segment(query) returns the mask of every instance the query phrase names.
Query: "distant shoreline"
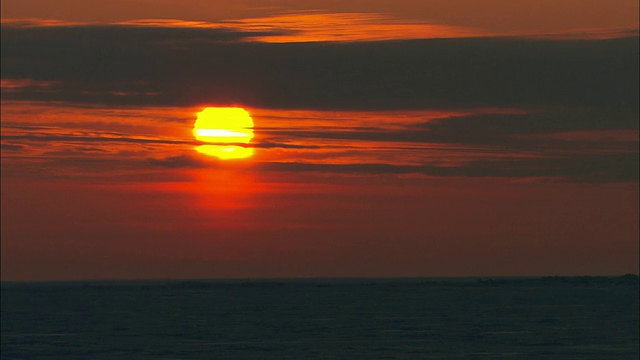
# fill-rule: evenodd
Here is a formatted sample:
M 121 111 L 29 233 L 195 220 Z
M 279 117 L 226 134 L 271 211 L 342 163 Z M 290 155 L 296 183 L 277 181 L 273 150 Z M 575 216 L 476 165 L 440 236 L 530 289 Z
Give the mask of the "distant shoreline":
M 617 284 L 638 284 L 640 278 L 638 274 L 626 274 L 624 275 L 581 276 L 514 276 L 446 277 L 366 278 L 334 278 L 330 277 L 306 278 L 209 279 L 121 279 L 99 280 L 62 280 L 40 281 L 1 281 L 0 284 L 3 288 L 7 287 L 62 286 L 78 287 L 95 286 L 134 286 L 138 285 L 177 288 L 195 288 L 225 286 L 252 286 L 303 285 L 325 286 L 338 285 L 397 285 L 408 284 L 422 286 L 488 286 L 511 285 L 532 285 L 573 284 L 594 285 Z

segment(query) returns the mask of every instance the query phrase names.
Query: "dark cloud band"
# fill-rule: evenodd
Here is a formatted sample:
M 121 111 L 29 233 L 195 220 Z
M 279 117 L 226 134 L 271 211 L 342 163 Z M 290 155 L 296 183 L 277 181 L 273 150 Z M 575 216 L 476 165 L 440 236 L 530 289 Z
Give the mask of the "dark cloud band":
M 122 105 L 151 105 L 238 104 L 268 108 L 356 109 L 462 108 L 488 106 L 533 107 L 555 106 L 623 108 L 638 113 L 638 36 L 605 40 L 560 40 L 515 38 L 470 38 L 350 43 L 313 43 L 271 44 L 245 41 L 257 34 L 221 29 L 146 27 L 105 25 L 42 27 L 2 26 L 2 79 L 29 79 L 50 84 L 45 91 L 31 88 L 3 93 L 5 99 L 51 100 Z

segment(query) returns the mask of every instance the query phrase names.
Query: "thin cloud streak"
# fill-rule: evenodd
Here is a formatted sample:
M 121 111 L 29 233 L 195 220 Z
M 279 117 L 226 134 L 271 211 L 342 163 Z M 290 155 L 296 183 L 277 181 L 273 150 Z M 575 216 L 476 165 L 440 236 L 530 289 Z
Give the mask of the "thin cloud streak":
M 538 158 L 534 159 L 508 159 L 488 161 L 472 161 L 456 166 L 440 166 L 427 164 L 419 165 L 408 165 L 361 163 L 339 164 L 321 163 L 283 162 L 266 162 L 255 165 L 254 169 L 265 171 L 334 173 L 335 174 L 401 175 L 414 174 L 439 177 L 477 177 L 530 178 L 549 178 L 561 181 L 595 183 L 638 182 L 639 174 L 638 163 L 640 159 L 638 154 L 613 154 L 611 155 Z M 165 158 L 149 158 L 149 164 L 156 166 L 175 169 L 186 168 L 209 168 L 216 163 L 203 158 L 199 158 L 191 156 L 173 156 Z
M 624 182 L 637 180 L 637 140 L 629 135 L 638 130 L 638 123 L 625 112 L 607 113 L 590 110 L 563 109 L 555 112 L 525 112 L 512 110 L 493 113 L 482 110 L 468 115 L 428 113 L 421 117 L 419 113 L 368 113 L 297 112 L 303 119 L 274 116 L 274 111 L 257 111 L 257 122 L 264 115 L 267 128 L 256 129 L 257 141 L 243 146 L 261 150 L 249 164 L 255 170 L 278 171 L 321 172 L 339 174 L 418 174 L 430 176 L 541 178 L 545 177 L 584 182 Z M 150 135 L 96 130 L 114 114 L 103 112 L 110 117 L 72 122 L 57 122 L 50 116 L 50 122 L 27 124 L 11 121 L 3 123 L 3 142 L 12 151 L 3 158 L 30 158 L 58 164 L 50 167 L 73 166 L 80 172 L 83 164 L 97 164 L 105 160 L 112 166 L 120 161 L 123 168 L 139 167 L 142 172 L 149 167 L 184 168 L 211 168 L 213 159 L 195 155 L 193 148 L 203 143 L 189 137 Z M 122 129 L 149 129 L 142 124 L 155 121 L 155 109 L 151 109 L 147 119 L 137 110 L 122 113 L 130 122 Z M 583 132 L 579 137 L 565 137 L 572 131 Z M 404 120 L 396 124 L 393 120 L 396 116 Z M 190 127 L 189 119 L 184 119 L 184 126 Z M 379 126 L 354 126 L 359 123 Z
M 384 14 L 368 13 L 331 13 L 320 11 L 301 13 L 292 13 L 259 18 L 250 18 L 229 22 L 234 26 L 245 31 L 280 31 L 289 35 L 281 35 L 257 37 L 253 38 L 258 41 L 270 43 L 308 42 L 341 42 L 395 40 L 469 37 L 486 36 L 493 35 L 480 29 L 460 27 L 397 19 Z

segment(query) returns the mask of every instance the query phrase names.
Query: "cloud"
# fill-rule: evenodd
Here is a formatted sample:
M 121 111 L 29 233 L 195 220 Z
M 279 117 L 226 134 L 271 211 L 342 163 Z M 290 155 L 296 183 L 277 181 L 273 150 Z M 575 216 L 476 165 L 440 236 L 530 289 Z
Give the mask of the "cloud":
M 344 144 L 354 151 L 335 164 L 326 155 L 315 163 L 294 156 L 291 162 L 270 162 L 256 165 L 270 171 L 326 171 L 338 173 L 419 174 L 432 176 L 509 177 L 519 178 L 545 177 L 592 182 L 637 181 L 637 141 L 626 135 L 638 130 L 638 33 L 628 37 L 580 40 L 553 38 L 487 37 L 354 42 L 272 43 L 254 40 L 296 35 L 299 30 L 278 26 L 252 27 L 236 21 L 223 28 L 206 23 L 188 23 L 165 20 L 105 25 L 26 22 L 2 22 L 2 61 L 3 99 L 58 101 L 77 104 L 103 104 L 121 106 L 190 106 L 234 104 L 265 109 L 369 110 L 383 114 L 382 110 L 455 109 L 468 115 L 426 119 L 416 123 L 386 121 L 377 125 L 317 127 L 296 124 L 260 129 L 261 142 L 251 146 L 266 149 L 326 149 L 332 141 L 320 142 L 313 139 L 353 140 Z M 199 144 L 191 139 L 153 137 L 91 131 L 70 133 L 36 128 L 2 135 L 9 148 L 35 142 L 61 142 L 94 147 L 109 143 L 151 144 L 175 146 L 185 149 Z M 385 156 L 359 156 L 378 143 L 410 152 L 411 143 L 451 145 L 456 153 L 483 151 L 495 157 L 469 156 L 458 162 L 387 163 Z M 152 158 L 146 165 L 170 168 L 211 166 L 207 158 L 182 156 Z M 582 138 L 565 135 L 582 131 Z M 355 19 L 369 25 L 370 18 Z M 619 131 L 623 136 L 605 137 Z
M 21 141 L 19 140 L 42 142 L 72 142 L 95 143 L 104 143 L 117 142 L 126 143 L 149 144 L 187 145 L 195 145 L 199 142 L 174 139 L 169 139 L 111 134 L 87 133 L 86 134 L 50 133 L 31 133 L 27 134 L 3 135 L 3 140 Z
M 601 132 L 620 130 L 620 132 L 638 130 L 639 126 L 638 115 L 635 111 L 628 109 L 609 109 L 605 110 L 589 107 L 581 108 L 540 110 L 524 114 L 476 114 L 436 119 L 415 126 L 418 130 L 416 136 L 422 136 L 421 141 L 447 143 L 489 145 L 515 149 L 525 148 L 554 150 L 581 149 L 592 147 L 592 150 L 607 148 L 611 150 L 630 150 L 637 149 L 637 140 L 629 140 L 623 137 L 620 141 L 613 137 L 584 136 L 580 139 L 569 139 L 560 135 L 575 132 L 595 135 Z
M 479 137 L 525 134 L 544 134 L 580 130 L 638 130 L 638 120 L 631 111 L 624 111 L 624 109 L 608 109 L 604 111 L 591 107 L 586 108 L 560 109 L 554 109 L 543 111 L 535 111 L 523 114 L 476 114 L 435 119 L 416 126 L 443 137 L 464 133 L 475 134 Z
M 419 165 L 363 164 L 322 164 L 300 163 L 269 163 L 265 165 L 266 169 L 282 171 L 311 171 L 361 174 L 419 174 L 431 176 L 472 177 L 494 177 L 527 178 L 550 177 L 568 181 L 600 183 L 638 181 L 638 154 L 615 154 L 611 155 L 524 159 L 504 159 L 492 161 L 473 161 L 457 166 L 440 166 L 427 164 Z
M 637 153 L 622 153 L 620 154 L 584 155 L 577 155 L 531 158 L 516 158 L 512 159 L 504 158 L 496 160 L 480 160 L 470 161 L 453 166 L 446 166 L 430 164 L 410 165 L 402 165 L 382 163 L 348 163 L 344 164 L 328 163 L 291 162 L 264 162 L 253 165 L 253 167 L 265 171 L 292 172 L 316 172 L 346 174 L 357 174 L 380 175 L 386 174 L 397 175 L 414 174 L 443 177 L 492 177 L 515 178 L 554 178 L 560 181 L 595 183 L 609 183 L 638 181 L 639 175 L 639 157 Z M 153 166 L 168 168 L 210 168 L 214 166 L 222 166 L 219 161 L 206 158 L 187 155 L 148 159 L 148 163 Z
M 0 148 L 4 150 L 14 151 L 21 150 L 25 147 L 21 145 L 11 144 L 0 144 Z
M 6 134 L 1 137 L 5 141 L 21 141 L 33 143 L 51 142 L 54 143 L 74 143 L 101 144 L 118 143 L 141 144 L 176 145 L 189 145 L 193 146 L 205 144 L 216 144 L 214 143 L 207 143 L 195 140 L 175 138 L 140 136 L 116 133 L 96 132 L 80 132 L 76 131 L 68 132 L 58 128 L 30 126 L 3 126 L 3 128 L 10 129 L 15 129 L 26 130 L 29 132 L 22 132 Z M 305 145 L 282 143 L 268 141 L 248 144 L 240 143 L 232 145 L 255 148 L 270 149 L 280 148 L 283 149 L 320 149 L 322 146 L 312 145 Z M 7 149 L 16 150 L 21 149 L 23 146 L 15 145 L 6 145 Z M 98 148 L 86 148 L 94 151 Z M 230 145 L 228 142 L 221 145 Z
M 632 150 L 637 148 L 637 140 L 625 135 L 639 128 L 638 116 L 632 110 L 618 109 L 609 109 L 605 111 L 595 108 L 564 108 L 560 109 L 539 110 L 528 113 L 477 113 L 461 116 L 451 116 L 433 119 L 420 123 L 408 124 L 403 127 L 396 126 L 392 128 L 338 128 L 331 131 L 321 130 L 272 129 L 264 130 L 265 134 L 281 140 L 289 138 L 324 139 L 335 139 L 357 141 L 433 143 L 499 147 L 505 149 L 519 150 L 524 148 L 556 150 L 581 149 L 591 146 L 594 150 L 603 148 Z M 574 137 L 565 135 L 581 131 L 582 136 Z M 623 134 L 611 134 L 612 130 Z
M 575 109 L 564 108 L 530 113 L 474 113 L 462 116 L 454 115 L 422 121 L 415 113 L 410 120 L 394 124 L 392 119 L 384 119 L 384 113 L 377 114 L 375 125 L 357 126 L 345 112 L 328 119 L 329 112 L 315 113 L 308 125 L 303 120 L 289 128 L 283 122 L 279 126 L 260 129 L 260 141 L 246 146 L 263 149 L 265 156 L 254 165 L 257 170 L 276 171 L 326 172 L 341 174 L 417 174 L 429 176 L 464 177 L 551 178 L 562 180 L 599 183 L 633 181 L 638 180 L 638 120 L 626 110 L 606 111 L 591 108 Z M 88 123 L 93 130 L 68 129 L 8 122 L 3 125 L 3 144 L 10 144 L 6 149 L 62 166 L 92 166 L 96 169 L 107 161 L 108 166 L 130 168 L 158 167 L 170 169 L 189 168 L 207 168 L 220 163 L 192 151 L 200 142 L 189 138 L 134 135 L 123 132 L 97 131 L 94 123 Z M 316 118 L 325 118 L 324 126 L 317 126 Z M 272 154 L 279 154 L 275 162 Z
M 335 13 L 320 11 L 309 11 L 301 13 L 287 13 L 265 17 L 244 19 L 227 22 L 239 29 L 248 31 L 270 29 L 274 31 L 279 30 L 290 34 L 276 36 L 256 37 L 259 41 L 278 43 L 286 42 L 351 41 L 398 40 L 407 39 L 448 38 L 482 36 L 487 36 L 488 32 L 480 29 L 458 26 L 453 26 L 434 24 L 423 21 L 411 21 L 395 18 L 384 14 L 347 12 Z
M 637 142 L 623 144 L 632 146 L 616 148 L 610 140 L 597 144 L 604 147 L 590 147 L 584 142 L 567 141 L 565 149 L 558 146 L 561 140 L 547 148 L 549 142 L 537 147 L 541 150 L 534 154 L 536 143 L 532 141 L 521 147 L 505 141 L 488 146 L 484 144 L 474 147 L 469 139 L 463 137 L 462 148 L 442 149 L 459 155 L 468 151 L 472 153 L 494 151 L 496 156 L 464 156 L 453 162 L 445 161 L 441 158 L 423 159 L 421 163 L 401 164 L 394 158 L 377 158 L 369 163 L 363 163 L 361 157 L 343 158 L 338 164 L 335 156 L 302 159 L 291 158 L 287 161 L 270 161 L 247 164 L 257 170 L 285 172 L 325 172 L 341 174 L 389 174 L 393 175 L 416 174 L 431 176 L 460 177 L 553 178 L 561 180 L 598 183 L 638 181 L 638 163 Z M 63 132 L 59 129 L 28 130 L 29 132 L 3 135 L 2 150 L 24 151 L 27 144 L 32 149 L 48 150 L 37 154 L 38 160 L 61 166 L 84 167 L 99 171 L 106 164 L 114 168 L 133 168 L 158 167 L 171 169 L 188 168 L 208 168 L 224 165 L 219 161 L 193 152 L 193 148 L 198 142 L 173 138 L 147 137 L 111 133 L 73 132 Z M 155 147 L 156 156 L 149 158 L 147 150 L 129 155 L 126 150 L 114 148 L 109 144 L 122 144 L 168 146 L 181 155 L 162 156 L 168 148 Z M 301 149 L 322 151 L 326 147 L 270 142 L 251 145 L 266 150 L 276 148 L 296 150 Z M 349 135 L 356 138 L 353 148 L 356 154 L 373 150 L 360 148 L 357 142 L 365 138 L 364 132 Z M 393 135 L 380 132 L 377 140 L 396 141 Z M 528 156 L 510 156 L 525 150 L 529 152 Z M 395 144 L 402 151 L 409 150 L 411 146 Z M 63 145 L 48 147 L 40 145 L 48 143 Z M 328 132 L 325 137 L 335 136 L 334 132 Z M 104 153 L 98 157 L 94 156 L 96 152 Z M 454 117 L 452 121 L 459 121 L 460 117 Z
M 40 26 L 14 26 L 3 23 L 2 34 L 2 79 L 51 84 L 46 91 L 23 89 L 3 94 L 4 99 L 52 100 L 69 102 L 126 105 L 158 105 L 239 104 L 259 108 L 338 109 L 357 110 L 500 107 L 595 107 L 638 111 L 638 36 L 604 40 L 557 40 L 510 37 L 382 41 L 372 42 L 271 44 L 245 41 L 257 36 L 256 32 L 200 27 L 108 25 Z M 260 36 L 280 36 L 283 32 L 263 31 Z

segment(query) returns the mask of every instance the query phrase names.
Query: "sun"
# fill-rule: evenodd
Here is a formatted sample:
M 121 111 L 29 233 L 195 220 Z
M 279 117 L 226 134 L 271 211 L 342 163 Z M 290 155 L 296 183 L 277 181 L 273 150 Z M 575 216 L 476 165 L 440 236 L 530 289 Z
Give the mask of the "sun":
M 234 159 L 245 158 L 253 155 L 253 148 L 241 146 L 237 144 L 249 144 L 254 135 L 253 129 L 254 123 L 249 113 L 244 109 L 237 107 L 208 107 L 199 112 L 193 128 L 193 133 L 195 138 L 199 141 L 216 144 L 199 146 L 196 150 L 204 154 L 215 156 L 221 159 Z
M 253 121 L 248 112 L 242 108 L 234 107 L 209 107 L 198 113 L 193 132 L 196 139 L 204 142 L 217 143 L 249 143 L 253 136 Z

